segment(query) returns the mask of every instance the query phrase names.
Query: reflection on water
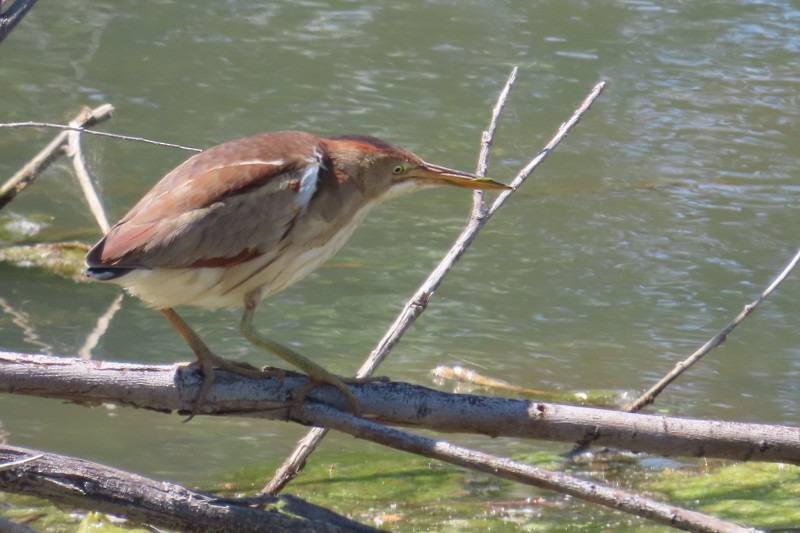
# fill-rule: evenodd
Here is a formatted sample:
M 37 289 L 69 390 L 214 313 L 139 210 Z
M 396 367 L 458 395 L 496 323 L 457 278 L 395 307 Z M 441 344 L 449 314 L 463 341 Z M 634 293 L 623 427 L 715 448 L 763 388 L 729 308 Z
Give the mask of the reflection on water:
M 797 170 L 800 13 L 787 2 L 501 2 L 428 2 L 411 6 L 340 1 L 327 3 L 149 2 L 119 8 L 113 1 L 68 2 L 60 9 L 39 5 L 3 45 L 4 120 L 63 120 L 83 105 L 111 101 L 119 112 L 103 129 L 202 147 L 265 129 L 297 128 L 323 133 L 368 133 L 388 138 L 442 164 L 470 169 L 492 103 L 512 64 L 522 67 L 496 141 L 490 175 L 504 181 L 538 150 L 597 80 L 608 80 L 607 91 L 575 131 L 496 218 L 438 292 L 425 317 L 399 345 L 383 371 L 399 379 L 429 384 L 428 371 L 439 363 L 473 365 L 484 374 L 530 388 L 643 389 L 712 335 L 765 287 L 798 246 Z M 275 336 L 343 374 L 357 366 L 461 228 L 471 201 L 464 191 L 435 191 L 389 203 L 373 215 L 329 266 L 261 308 L 257 318 Z M 242 456 L 255 463 L 277 462 L 302 430 L 285 425 L 201 419 L 184 426 L 176 418 L 122 410 L 92 411 L 53 402 L 2 396 L 2 421 L 13 442 L 104 460 L 124 454 L 127 468 L 190 480 L 199 460 L 219 472 L 240 465 Z M 800 413 L 797 286 L 792 278 L 716 352 L 685 376 L 663 397 L 663 405 L 680 414 L 797 424 Z M 30 317 L 30 326 L 58 353 L 75 354 L 117 291 L 110 287 L 78 285 L 29 270 L 0 266 L 0 298 Z M 111 218 L 120 217 L 151 184 L 188 154 L 173 150 L 95 138 L 84 141 Z M 99 358 L 161 362 L 189 359 L 185 347 L 159 315 L 128 298 L 94 353 Z M 76 234 L 88 242 L 98 237 L 65 164 L 52 169 L 4 215 L 47 221 L 42 238 Z M 276 361 L 252 350 L 237 332 L 238 312 L 187 312 L 187 317 L 220 352 L 261 363 Z M 0 134 L 0 167 L 9 176 L 50 138 L 52 131 L 16 130 Z M 0 314 L 0 347 L 13 350 L 39 351 L 7 312 Z

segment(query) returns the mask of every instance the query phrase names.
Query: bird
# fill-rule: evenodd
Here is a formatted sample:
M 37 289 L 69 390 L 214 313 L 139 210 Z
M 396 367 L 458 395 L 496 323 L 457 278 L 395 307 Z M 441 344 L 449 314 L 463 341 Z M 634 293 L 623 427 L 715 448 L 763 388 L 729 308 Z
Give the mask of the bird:
M 381 139 L 366 135 L 318 136 L 302 131 L 274 131 L 232 140 L 204 150 L 171 170 L 86 254 L 86 275 L 93 280 L 120 285 L 147 305 L 160 311 L 192 350 L 204 378 L 191 413 L 195 415 L 214 381 L 215 367 L 248 377 L 264 377 L 265 371 L 239 361 L 232 361 L 215 354 L 173 308 L 180 306 L 208 308 L 244 307 L 239 330 L 256 347 L 272 352 L 309 376 L 312 384 L 327 383 L 339 389 L 356 411 L 357 401 L 347 385 L 367 381 L 335 375 L 311 359 L 259 333 L 252 320 L 259 303 L 303 279 L 340 250 L 371 209 L 388 199 L 439 185 L 479 190 L 504 190 L 510 188 L 501 183 L 468 173 L 428 163 L 413 153 Z

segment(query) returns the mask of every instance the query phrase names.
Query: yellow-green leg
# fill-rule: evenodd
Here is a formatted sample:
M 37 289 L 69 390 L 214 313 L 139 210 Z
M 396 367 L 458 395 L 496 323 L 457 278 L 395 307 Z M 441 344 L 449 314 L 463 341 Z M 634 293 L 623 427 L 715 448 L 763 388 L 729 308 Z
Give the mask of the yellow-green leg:
M 245 306 L 240 327 L 243 336 L 256 346 L 275 354 L 308 375 L 313 382 L 330 384 L 339 389 L 347 398 L 354 412 L 358 412 L 358 405 L 355 397 L 347 384 L 357 384 L 386 379 L 387 378 L 350 378 L 336 375 L 329 372 L 318 364 L 288 347 L 260 335 L 253 325 L 253 316 L 258 303 L 258 292 L 249 294 L 245 298 Z
M 187 343 L 195 354 L 198 360 L 191 364 L 199 366 L 203 375 L 203 382 L 194 403 L 189 420 L 198 412 L 214 382 L 214 368 L 218 368 L 251 378 L 261 378 L 265 376 L 264 372 L 246 363 L 230 361 L 213 353 L 191 327 L 171 308 L 159 310 Z

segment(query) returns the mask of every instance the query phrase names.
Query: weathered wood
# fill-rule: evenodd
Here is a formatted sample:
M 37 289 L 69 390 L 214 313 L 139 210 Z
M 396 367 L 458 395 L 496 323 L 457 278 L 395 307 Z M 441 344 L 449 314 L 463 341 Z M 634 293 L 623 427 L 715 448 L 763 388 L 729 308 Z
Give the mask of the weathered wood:
M 43 497 L 53 502 L 126 517 L 134 522 L 182 531 L 203 532 L 258 532 L 311 533 L 378 532 L 374 528 L 360 524 L 297 498 L 286 498 L 294 517 L 272 510 L 261 510 L 244 503 L 217 497 L 211 494 L 194 491 L 173 483 L 155 480 L 81 459 L 9 446 L 0 446 L 0 490 Z M 272 503 L 284 502 L 282 498 L 273 498 Z
M 304 411 L 314 413 L 314 418 L 329 428 L 345 431 L 349 434 L 406 452 L 413 453 L 510 480 L 565 494 L 676 528 L 698 533 L 749 533 L 755 530 L 700 513 L 657 501 L 643 495 L 611 487 L 595 481 L 586 480 L 561 472 L 540 468 L 507 458 L 498 457 L 452 444 L 444 441 L 406 433 L 374 422 L 353 416 L 320 404 L 305 406 Z
M 451 394 L 409 384 L 378 382 L 351 387 L 364 416 L 387 424 L 446 432 L 459 432 L 532 439 L 572 442 L 590 433 L 596 437 L 595 444 L 662 455 L 723 458 L 741 461 L 780 461 L 800 465 L 800 428 L 794 427 L 627 413 L 601 409 L 463 394 Z M 108 402 L 165 412 L 190 412 L 203 378 L 195 368 L 178 365 L 141 365 L 5 352 L 0 352 L 0 391 L 93 404 Z M 274 379 L 248 379 L 219 370 L 212 389 L 198 414 L 245 416 L 296 421 L 308 425 L 320 425 L 312 418 L 308 418 L 291 398 L 309 384 L 305 377 L 288 371 L 281 383 Z M 336 388 L 320 385 L 309 392 L 305 401 L 325 403 L 346 411 L 349 403 Z

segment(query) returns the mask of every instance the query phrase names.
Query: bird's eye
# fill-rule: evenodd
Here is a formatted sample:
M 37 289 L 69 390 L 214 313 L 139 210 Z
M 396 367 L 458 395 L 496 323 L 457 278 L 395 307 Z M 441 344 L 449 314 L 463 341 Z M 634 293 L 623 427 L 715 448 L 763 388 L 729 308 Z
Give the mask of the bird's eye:
M 405 171 L 405 167 L 403 165 L 397 164 L 399 165 L 395 165 L 392 169 L 392 173 L 395 175 L 399 175 L 401 174 Z

